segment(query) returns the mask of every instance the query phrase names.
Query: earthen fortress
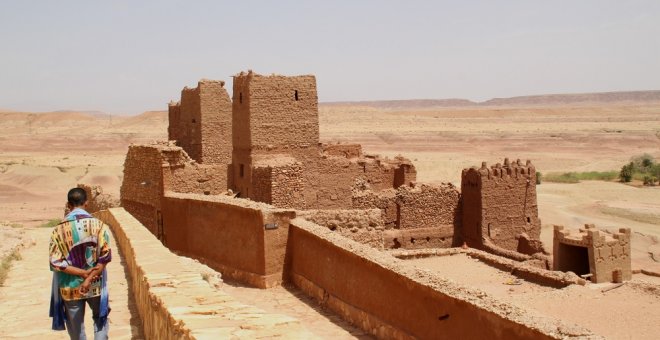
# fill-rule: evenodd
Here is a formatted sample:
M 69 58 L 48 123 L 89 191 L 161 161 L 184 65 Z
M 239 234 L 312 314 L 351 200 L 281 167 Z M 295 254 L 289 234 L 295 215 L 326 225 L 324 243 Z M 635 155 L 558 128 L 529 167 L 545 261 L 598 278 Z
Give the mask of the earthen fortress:
M 534 326 L 526 321 L 513 319 L 508 312 L 484 305 L 461 294 L 455 286 L 439 286 L 427 274 L 407 273 L 381 259 L 382 249 L 440 249 L 464 246 L 518 261 L 526 266 L 523 271 L 545 284 L 559 286 L 578 282 L 552 272 L 553 262 L 540 241 L 541 223 L 538 217 L 535 168 L 532 162 L 506 159 L 500 164 L 463 169 L 460 192 L 452 183 L 436 184 L 417 183 L 415 166 L 406 157 L 387 158 L 364 153 L 359 144 L 320 144 L 317 90 L 315 76 L 262 76 L 249 71 L 234 76 L 231 100 L 222 81 L 201 80 L 196 88 L 183 88 L 180 101 L 169 103 L 169 143 L 130 146 L 124 166 L 121 206 L 138 220 L 169 249 L 200 260 L 231 278 L 265 289 L 287 280 L 343 317 L 378 337 L 396 338 L 417 337 L 427 338 L 450 337 L 562 337 L 561 329 Z M 611 245 L 618 256 L 610 263 L 601 246 L 615 244 L 589 229 L 589 238 L 571 241 L 573 236 L 556 229 L 555 269 L 573 270 L 596 279 L 630 278 L 629 246 L 625 233 L 614 237 L 621 245 Z M 564 246 L 570 243 L 582 248 L 597 247 L 596 253 L 589 249 L 589 266 L 570 264 L 586 253 Z M 466 320 L 480 319 L 486 329 L 470 327 Z M 560 257 L 563 249 L 574 253 Z
M 231 190 L 235 196 L 299 211 L 308 219 L 336 229 L 352 229 L 341 233 L 354 239 L 381 248 L 409 248 L 452 247 L 467 242 L 469 246 L 480 248 L 486 245 L 529 254 L 537 253 L 540 228 L 536 204 L 535 169 L 531 163 L 509 162 L 488 169 L 484 163 L 481 169 L 467 169 L 463 171 L 462 194 L 451 184 L 433 185 L 416 183 L 416 169 L 410 161 L 402 157 L 389 159 L 363 153 L 360 144 L 321 144 L 319 138 L 318 103 L 315 78 L 311 76 L 263 76 L 249 72 L 234 76 L 234 99 L 230 100 L 222 81 L 201 80 L 196 88 L 182 90 L 180 101 L 169 105 L 169 137 L 176 145 L 131 146 L 125 166 L 125 177 L 121 192 L 123 206 L 142 221 L 155 235 L 167 240 L 167 230 L 163 229 L 161 201 L 166 192 L 218 195 Z

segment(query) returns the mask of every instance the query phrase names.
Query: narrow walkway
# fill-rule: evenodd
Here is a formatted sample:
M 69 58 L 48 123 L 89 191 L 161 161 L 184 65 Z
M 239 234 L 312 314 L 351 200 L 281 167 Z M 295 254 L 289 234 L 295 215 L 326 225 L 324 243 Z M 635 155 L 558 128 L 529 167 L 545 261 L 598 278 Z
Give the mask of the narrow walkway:
M 48 268 L 48 244 L 51 230 L 47 228 L 26 229 L 26 236 L 34 239 L 36 244 L 20 251 L 23 260 L 14 262 L 4 286 L 0 288 L 0 339 L 68 339 L 67 331 L 51 331 L 51 320 L 48 315 L 49 310 L 51 274 Z M 129 287 L 124 269 L 124 260 L 112 239 L 113 260 L 108 266 L 109 285 L 111 313 L 109 318 L 110 326 L 109 335 L 111 339 L 143 339 L 139 326 L 140 322 L 134 303 L 129 297 Z M 88 338 L 93 338 L 93 332 L 91 316 L 91 310 L 87 307 L 85 319 L 86 330 Z

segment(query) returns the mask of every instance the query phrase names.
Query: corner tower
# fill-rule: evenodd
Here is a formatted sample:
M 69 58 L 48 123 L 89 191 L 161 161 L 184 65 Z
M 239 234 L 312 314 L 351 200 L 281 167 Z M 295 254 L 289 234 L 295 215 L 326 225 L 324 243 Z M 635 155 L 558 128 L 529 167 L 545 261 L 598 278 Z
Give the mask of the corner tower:
M 538 213 L 536 190 L 536 173 L 535 168 L 529 160 L 524 166 L 519 160 L 512 163 L 506 158 L 503 166 L 499 163 L 489 169 L 484 161 L 481 168 L 464 169 L 462 173 L 461 191 L 463 203 L 462 217 L 463 238 L 471 247 L 482 248 L 489 245 L 523 253 L 535 252 L 529 248 L 529 240 L 539 240 L 541 225 Z

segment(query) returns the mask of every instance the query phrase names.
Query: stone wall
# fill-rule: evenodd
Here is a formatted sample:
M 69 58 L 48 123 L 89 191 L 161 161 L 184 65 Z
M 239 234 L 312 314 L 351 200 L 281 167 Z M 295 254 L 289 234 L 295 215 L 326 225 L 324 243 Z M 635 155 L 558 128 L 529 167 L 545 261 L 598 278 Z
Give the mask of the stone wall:
M 386 229 L 399 228 L 398 206 L 396 202 L 396 195 L 397 191 L 393 189 L 385 190 L 379 192 L 375 192 L 370 190 L 366 190 L 362 187 L 354 191 L 352 197 L 352 206 L 356 209 L 377 209 L 381 210 L 384 224 Z
M 303 165 L 294 158 L 283 155 L 275 155 L 256 159 L 252 171 L 252 180 L 253 192 L 250 197 L 255 201 L 262 202 L 283 208 L 291 208 L 302 209 L 306 206 L 304 198 L 305 185 L 303 175 L 304 170 Z
M 527 240 L 539 240 L 541 224 L 538 215 L 538 211 L 536 195 L 536 173 L 535 168 L 529 160 L 524 166 L 519 160 L 512 163 L 505 159 L 504 165 L 498 164 L 489 168 L 483 163 L 481 168 L 463 169 L 461 191 L 463 199 L 463 236 L 470 246 L 478 248 L 483 248 L 483 239 L 487 238 L 496 246 L 513 251 L 523 251 L 529 247 L 522 247 L 519 240 L 521 235 L 526 234 Z
M 163 158 L 160 151 L 166 147 L 158 145 L 151 146 L 141 145 L 131 145 L 128 150 L 124 165 L 124 176 L 120 191 L 121 206 L 133 215 L 155 235 L 159 235 L 159 222 L 158 213 L 161 209 L 160 202 L 163 191 L 162 174 Z
M 297 216 L 327 228 L 355 241 L 365 244 L 378 249 L 383 249 L 383 233 L 386 229 L 383 221 L 381 209 L 342 209 L 340 210 L 306 210 L 297 212 Z
M 578 335 L 586 337 L 594 334 L 576 325 L 564 325 L 561 321 L 543 317 L 490 297 L 483 293 L 443 279 L 433 274 L 401 265 L 399 260 L 372 248 L 347 239 L 329 230 L 302 219 L 297 218 L 291 221 L 287 253 L 288 277 L 298 287 L 321 303 L 323 307 L 332 310 L 351 322 L 380 338 L 401 339 L 417 338 L 430 339 L 552 339 Z
M 132 295 L 129 299 L 134 300 L 142 322 L 144 334 L 147 339 L 187 339 L 266 338 L 288 337 L 293 338 L 309 338 L 314 336 L 302 326 L 298 320 L 284 315 L 268 313 L 255 307 L 243 304 L 221 290 L 222 282 L 215 271 L 193 260 L 175 255 L 165 247 L 134 218 L 120 207 L 100 212 L 97 216 L 110 226 L 117 245 L 126 262 L 127 277 Z

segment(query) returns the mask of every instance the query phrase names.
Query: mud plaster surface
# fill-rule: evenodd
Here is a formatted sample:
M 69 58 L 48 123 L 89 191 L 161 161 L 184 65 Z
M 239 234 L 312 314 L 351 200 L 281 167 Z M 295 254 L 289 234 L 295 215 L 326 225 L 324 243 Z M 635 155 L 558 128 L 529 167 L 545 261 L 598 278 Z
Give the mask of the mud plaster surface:
M 515 305 L 566 321 L 574 322 L 610 339 L 656 339 L 660 331 L 659 317 L 660 313 L 660 290 L 655 279 L 644 275 L 636 275 L 634 280 L 620 287 L 604 293 L 600 290 L 614 286 L 610 284 L 592 284 L 585 286 L 573 285 L 560 289 L 550 288 L 519 279 L 510 273 L 501 271 L 463 254 L 406 260 L 405 264 L 428 270 L 454 281 L 474 287 Z M 521 283 L 514 285 L 506 284 L 512 282 Z

